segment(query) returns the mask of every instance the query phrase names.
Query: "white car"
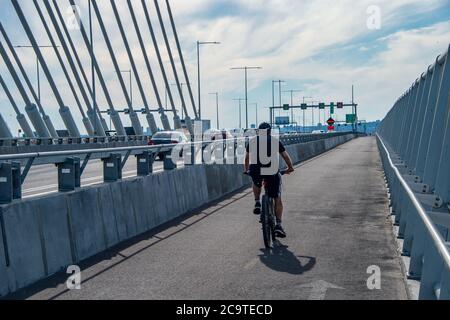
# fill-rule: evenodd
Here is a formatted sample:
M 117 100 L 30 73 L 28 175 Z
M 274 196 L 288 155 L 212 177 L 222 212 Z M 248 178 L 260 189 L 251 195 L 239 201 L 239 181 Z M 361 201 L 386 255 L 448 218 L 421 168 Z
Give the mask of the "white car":
M 312 131 L 312 134 L 325 134 L 325 131 L 323 130 L 316 130 Z

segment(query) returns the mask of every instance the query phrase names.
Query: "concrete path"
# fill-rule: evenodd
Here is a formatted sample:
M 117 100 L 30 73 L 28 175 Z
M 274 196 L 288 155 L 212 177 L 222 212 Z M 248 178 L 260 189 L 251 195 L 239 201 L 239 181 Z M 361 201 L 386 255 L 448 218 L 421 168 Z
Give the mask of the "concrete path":
M 66 275 L 60 275 L 18 293 L 15 298 L 48 299 L 406 299 L 407 295 L 391 226 L 388 217 L 388 204 L 376 142 L 374 138 L 359 138 L 298 166 L 295 174 L 284 178 L 285 226 L 289 236 L 271 252 L 264 249 L 258 218 L 252 214 L 253 196 L 248 189 L 189 217 L 93 259 L 82 266 L 82 290 L 68 291 L 64 283 Z M 367 280 L 371 276 L 366 271 L 372 265 L 381 269 L 381 290 L 368 290 Z

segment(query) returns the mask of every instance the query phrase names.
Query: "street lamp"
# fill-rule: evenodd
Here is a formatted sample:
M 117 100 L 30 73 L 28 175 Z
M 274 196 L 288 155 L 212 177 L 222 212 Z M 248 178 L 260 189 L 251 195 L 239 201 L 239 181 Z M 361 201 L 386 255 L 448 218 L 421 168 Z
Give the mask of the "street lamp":
M 305 110 L 303 110 L 303 131 L 306 132 L 306 130 L 305 125 L 306 127 L 305 120 Z M 313 99 L 313 97 L 311 97 L 303 96 L 303 104 L 304 104 L 306 99 Z M 312 110 L 314 110 L 313 107 Z
M 39 101 L 41 100 L 40 79 L 40 65 L 38 57 L 36 55 L 36 65 L 37 77 L 38 97 Z M 17 45 L 13 47 L 16 48 L 33 48 L 33 46 L 27 45 Z M 40 48 L 58 48 L 61 46 L 44 45 L 42 46 L 37 46 Z
M 198 111 L 199 116 L 199 120 L 201 120 L 201 82 L 200 77 L 201 79 L 200 66 L 200 46 L 203 45 L 217 45 L 221 43 L 219 42 L 210 42 L 212 41 L 203 42 L 197 41 L 197 55 L 198 75 L 198 103 L 199 113 Z
M 278 83 L 279 87 L 279 99 L 280 99 L 279 103 L 280 108 L 282 103 L 281 94 L 281 84 L 286 82 L 282 80 L 272 80 L 272 107 L 275 108 L 275 95 L 274 90 L 275 92 L 274 84 L 277 83 Z M 274 114 L 272 114 L 273 111 L 274 113 L 274 109 L 271 110 L 271 115 L 270 114 L 271 119 L 270 120 L 271 124 L 273 124 L 273 120 Z M 280 110 L 279 112 L 281 112 Z
M 248 129 L 248 70 L 259 70 L 263 68 L 261 67 L 253 67 L 243 66 L 245 67 L 240 67 L 230 68 L 230 70 L 244 70 L 245 72 L 245 93 L 246 111 L 246 129 Z
M 291 96 L 291 118 L 294 123 L 294 108 L 292 108 L 293 104 L 294 106 L 293 99 L 293 93 L 296 92 L 301 92 L 303 91 L 299 90 L 295 89 L 297 90 L 287 90 L 282 92 L 289 93 L 290 91 Z
M 241 101 L 246 100 L 242 98 L 237 98 L 239 99 L 233 99 L 233 101 L 239 101 L 239 129 L 242 129 L 242 122 L 241 113 L 242 115 L 241 108 Z
M 219 93 L 217 92 L 213 93 L 208 93 L 211 95 L 215 95 L 216 97 L 216 108 L 217 124 L 217 129 L 221 130 L 220 129 L 219 118 Z
M 258 120 L 258 103 L 252 103 L 251 105 L 255 106 L 255 110 L 256 122 L 256 127 L 258 127 L 258 123 L 259 125 Z

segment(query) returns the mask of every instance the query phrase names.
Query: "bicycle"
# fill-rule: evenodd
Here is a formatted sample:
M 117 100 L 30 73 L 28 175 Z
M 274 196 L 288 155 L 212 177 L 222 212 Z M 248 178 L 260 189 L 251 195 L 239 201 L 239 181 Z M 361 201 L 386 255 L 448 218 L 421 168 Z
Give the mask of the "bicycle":
M 263 238 L 266 249 L 270 249 L 272 244 L 276 242 L 275 229 L 276 225 L 275 204 L 275 199 L 269 196 L 268 191 L 268 184 L 267 180 L 264 180 L 263 185 L 265 192 L 262 198 L 261 218 L 260 222 L 262 226 Z M 282 176 L 286 174 L 286 171 L 281 171 L 280 173 Z M 246 175 L 250 175 L 247 171 Z

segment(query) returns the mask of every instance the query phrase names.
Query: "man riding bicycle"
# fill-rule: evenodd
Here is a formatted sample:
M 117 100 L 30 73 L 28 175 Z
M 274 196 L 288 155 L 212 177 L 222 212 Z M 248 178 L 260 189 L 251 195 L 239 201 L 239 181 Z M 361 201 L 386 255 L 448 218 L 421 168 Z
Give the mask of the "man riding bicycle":
M 255 202 L 254 215 L 261 215 L 261 194 L 263 183 L 266 180 L 269 196 L 274 199 L 275 205 L 276 224 L 275 231 L 275 236 L 281 238 L 286 238 L 286 233 L 282 227 L 283 205 L 281 195 L 281 189 L 282 181 L 279 167 L 278 154 L 281 154 L 288 167 L 285 174 L 289 174 L 294 172 L 292 161 L 284 146 L 278 138 L 271 136 L 271 126 L 267 123 L 262 123 L 259 128 L 257 136 L 251 139 L 246 147 L 245 168 L 245 172 L 251 176 L 253 181 L 253 191 L 255 198 Z M 278 153 L 272 155 L 272 146 L 278 149 Z M 268 158 L 272 159 L 265 162 L 261 160 Z M 276 159 L 275 164 L 272 160 Z

